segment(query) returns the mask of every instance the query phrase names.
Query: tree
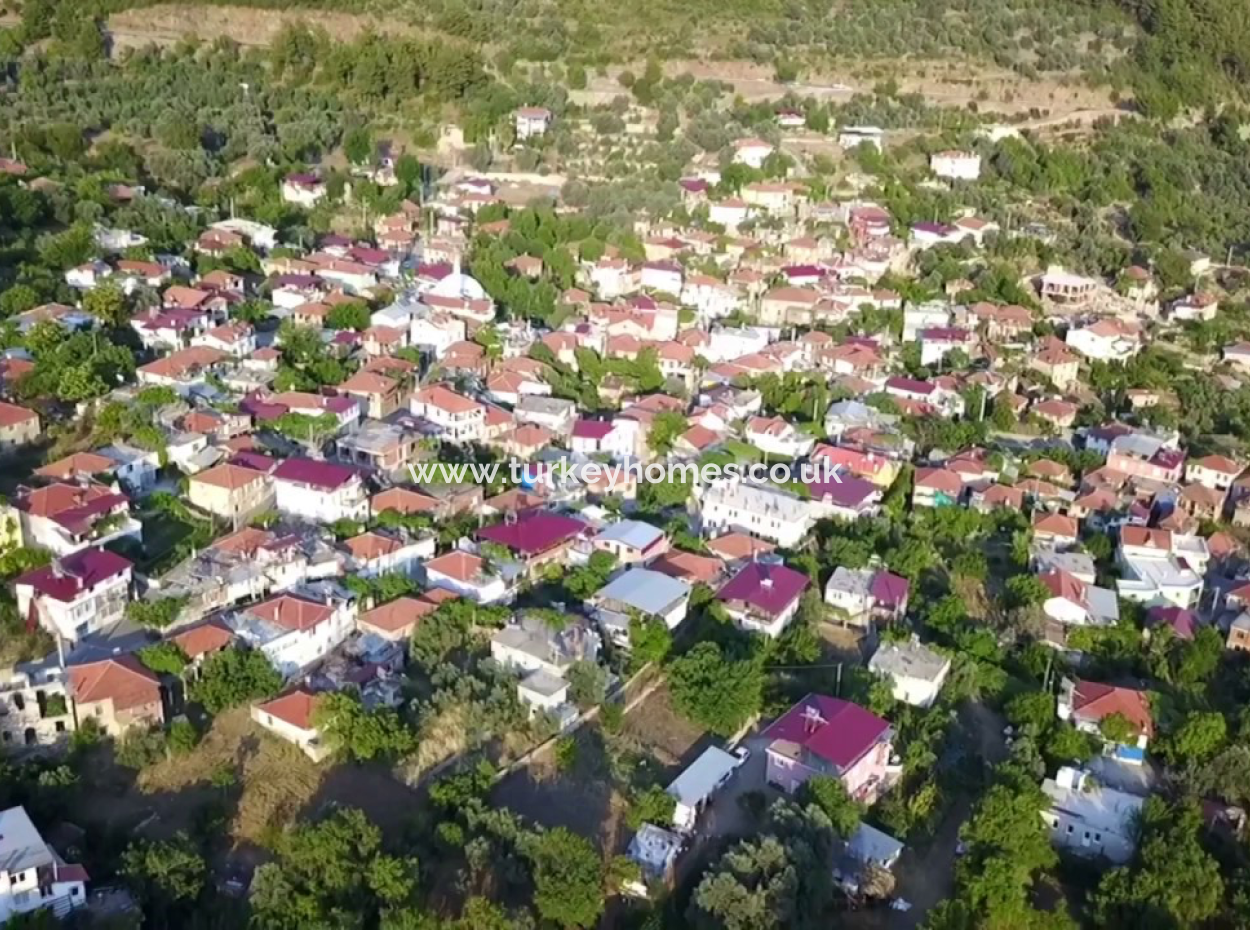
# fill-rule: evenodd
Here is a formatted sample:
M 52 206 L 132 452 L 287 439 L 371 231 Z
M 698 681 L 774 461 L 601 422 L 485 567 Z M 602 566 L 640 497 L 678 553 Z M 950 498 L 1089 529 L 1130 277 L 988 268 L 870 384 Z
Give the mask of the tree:
M 1227 725 L 1223 713 L 1194 711 L 1187 715 L 1179 727 L 1161 742 L 1160 749 L 1171 764 L 1179 766 L 1185 763 L 1204 763 L 1216 756 L 1227 742 Z
M 672 663 L 669 676 L 669 684 L 675 708 L 689 719 L 719 735 L 731 736 L 761 709 L 764 674 L 760 663 L 753 658 L 735 660 L 725 657 L 719 644 L 712 642 L 702 642 L 693 647 L 688 653 Z
M 564 587 L 574 597 L 580 600 L 586 600 L 593 596 L 607 581 L 616 564 L 616 557 L 609 552 L 597 551 L 590 556 L 586 565 L 573 570 L 564 582 Z
M 98 320 L 103 326 L 116 328 L 125 325 L 128 316 L 125 298 L 121 290 L 110 282 L 87 291 L 82 300 L 84 309 Z
M 334 304 L 326 318 L 327 326 L 332 329 L 362 331 L 369 328 L 371 321 L 371 316 L 368 306 L 362 302 L 353 301 Z
M 1124 745 L 1137 739 L 1139 728 L 1122 713 L 1117 712 L 1106 716 L 1099 722 L 1099 729 L 1102 736 L 1109 742 Z
M 676 801 L 675 797 L 658 785 L 651 785 L 646 789 L 635 794 L 631 800 L 626 816 L 626 822 L 630 829 L 637 831 L 645 823 L 650 823 L 667 828 L 672 822 Z
M 829 819 L 836 834 L 845 840 L 853 836 L 860 823 L 862 811 L 858 803 L 851 798 L 841 780 L 830 776 L 817 775 L 805 782 L 800 791 L 799 799 L 802 804 L 813 804 L 822 810 Z
M 656 414 L 652 421 L 647 437 L 648 447 L 658 455 L 665 455 L 670 452 L 676 439 L 689 428 L 685 416 L 678 411 L 670 410 L 663 410 Z
M 366 709 L 359 695 L 355 692 L 341 691 L 319 696 L 313 715 L 313 721 L 328 746 L 334 751 L 349 759 L 360 761 L 401 757 L 412 751 L 416 743 L 415 735 L 405 725 L 393 709 L 385 707 Z
M 381 832 L 359 809 L 345 808 L 314 824 L 303 824 L 281 835 L 275 847 L 276 861 L 260 866 L 253 879 L 251 901 L 254 924 L 265 930 L 299 930 L 303 928 L 332 928 L 360 926 L 380 909 L 396 907 L 410 899 L 415 886 L 416 860 L 399 859 L 381 852 Z
M 258 650 L 233 646 L 208 657 L 203 666 L 200 676 L 190 687 L 189 692 L 192 699 L 203 705 L 210 714 L 217 714 L 224 710 L 253 701 L 272 697 L 280 691 L 283 683 L 282 675 L 271 665 L 267 657 Z
M 168 922 L 177 913 L 183 913 L 203 893 L 208 875 L 207 863 L 185 834 L 179 833 L 170 841 L 135 840 L 122 854 L 120 872 L 146 905 L 157 925 L 178 925 L 181 921 Z
M 1009 604 L 1014 607 L 1026 607 L 1041 604 L 1050 597 L 1050 593 L 1044 582 L 1034 575 L 1022 574 L 1009 578 L 1006 583 Z
M 346 134 L 344 138 L 344 152 L 350 162 L 356 165 L 366 165 L 371 164 L 376 154 L 374 140 L 368 127 L 357 127 Z
M 543 918 L 565 928 L 584 928 L 596 925 L 604 906 L 603 871 L 599 854 L 589 841 L 565 828 L 559 827 L 535 835 L 523 843 L 523 853 L 530 862 L 535 886 L 534 906 Z
M 672 643 L 672 635 L 666 624 L 656 617 L 644 618 L 631 616 L 629 628 L 630 652 L 634 664 L 640 667 L 648 663 L 663 661 L 669 653 Z
M 1220 910 L 1224 888 L 1218 864 L 1201 846 L 1198 839 L 1202 818 L 1195 807 L 1169 809 L 1159 797 L 1148 799 L 1142 818 L 1143 824 L 1138 856 L 1132 864 L 1113 869 L 1104 876 L 1093 898 L 1094 908 L 1101 926 L 1195 927 L 1201 925 Z
M 594 661 L 579 660 L 569 667 L 565 676 L 570 685 L 570 694 L 575 704 L 582 710 L 602 703 L 606 696 L 608 679 L 607 670 Z
M 177 644 L 172 642 L 160 642 L 138 650 L 137 655 L 140 661 L 150 670 L 158 674 L 180 675 L 189 660 L 187 656 Z
M 164 629 L 174 623 L 179 617 L 188 600 L 186 596 L 166 597 L 148 601 L 132 601 L 126 605 L 126 614 L 129 619 L 144 626 L 155 629 Z

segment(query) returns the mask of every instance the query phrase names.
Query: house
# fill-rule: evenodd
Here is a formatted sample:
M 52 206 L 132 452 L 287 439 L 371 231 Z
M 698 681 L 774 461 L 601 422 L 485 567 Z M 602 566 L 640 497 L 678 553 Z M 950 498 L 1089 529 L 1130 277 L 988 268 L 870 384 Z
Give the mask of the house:
M 649 885 L 670 887 L 674 881 L 676 860 L 683 847 L 683 837 L 650 823 L 643 823 L 627 847 L 626 857 L 638 866 L 640 879 L 627 881 L 622 890 L 640 897 L 647 897 Z
M 325 657 L 345 640 L 354 629 L 356 613 L 354 605 L 348 598 L 328 594 L 318 601 L 308 594 L 283 593 L 262 602 L 243 608 L 225 620 L 241 640 L 264 653 L 274 667 L 289 680 Z
M 650 568 L 686 582 L 691 585 L 704 584 L 714 588 L 722 579 L 726 566 L 719 558 L 697 554 L 671 548 L 667 553 L 650 564 Z
M 16 664 L 0 671 L 0 748 L 11 751 L 23 747 L 38 747 L 55 746 L 65 743 L 76 725 L 65 679 L 65 673 L 54 653 L 42 660 Z
M 1049 804 L 1041 813 L 1042 820 L 1049 829 L 1050 841 L 1056 847 L 1081 856 L 1104 858 L 1113 864 L 1122 865 L 1130 861 L 1135 853 L 1145 798 L 1098 784 L 1087 772 L 1070 767 L 1061 767 L 1054 779 L 1046 778 L 1041 786 Z
M 181 395 L 187 396 L 205 385 L 207 377 L 220 367 L 227 357 L 221 350 L 205 346 L 195 346 L 175 351 L 164 357 L 139 367 L 135 373 L 140 384 L 171 387 Z
M 468 552 L 456 550 L 427 561 L 423 566 L 427 584 L 433 587 L 453 592 L 460 596 L 481 604 L 497 603 L 508 599 L 511 593 L 505 579 L 491 568 L 485 559 Z
M 405 475 L 407 467 L 420 459 L 422 453 L 421 438 L 416 432 L 394 423 L 368 420 L 364 424 L 334 440 L 334 455 L 339 461 L 387 476 Z
M 83 866 L 67 863 L 42 837 L 23 807 L 17 806 L 0 812 L 0 926 L 52 926 L 55 922 L 44 923 L 36 919 L 24 924 L 20 916 L 41 910 L 50 910 L 54 918 L 62 918 L 87 904 L 85 889 L 89 877 Z
M 76 714 L 80 727 L 87 718 L 94 719 L 104 733 L 115 737 L 121 736 L 132 727 L 146 728 L 161 725 L 165 720 L 162 690 L 159 678 L 132 655 L 120 655 L 69 667 L 68 672 L 70 693 L 77 706 Z
M 306 459 L 288 459 L 277 466 L 272 473 L 275 495 L 275 506 L 281 512 L 315 522 L 332 523 L 340 519 L 363 520 L 368 516 L 369 502 L 359 470 L 346 466 Z
M 1210 557 L 1204 540 L 1200 537 L 1134 525 L 1126 525 L 1121 528 L 1117 559 L 1122 577 L 1116 581 L 1119 596 L 1151 606 L 1172 605 L 1187 609 L 1196 609 L 1203 590 L 1203 574 Z
M 359 615 L 357 619 L 357 630 L 375 635 L 385 640 L 407 644 L 422 619 L 437 610 L 437 604 L 430 600 L 404 596 L 376 607 Z
M 673 630 L 685 619 L 691 589 L 688 584 L 661 572 L 644 568 L 631 568 L 617 576 L 593 595 L 587 604 L 603 632 L 620 647 L 629 649 L 631 621 L 636 617 L 644 621 L 657 620 L 663 623 L 668 630 Z
M 435 551 L 435 540 L 432 534 L 417 538 L 411 538 L 406 534 L 394 533 L 377 530 L 371 530 L 345 540 L 341 544 L 349 557 L 347 567 L 350 572 L 362 578 L 374 578 L 390 574 L 397 574 L 409 577 L 416 577 L 418 569 L 424 559 L 433 558 Z
M 62 557 L 54 558 L 49 565 L 26 572 L 15 579 L 13 587 L 19 615 L 33 628 L 38 625 L 70 644 L 123 620 L 129 599 L 133 565 L 128 559 L 104 549 L 87 549 Z
M 1080 358 L 1063 343 L 1051 336 L 1045 344 L 1028 358 L 1028 366 L 1046 377 L 1058 388 L 1066 389 L 1078 381 Z
M 329 756 L 330 749 L 322 740 L 313 720 L 320 697 L 304 688 L 300 687 L 271 700 L 252 705 L 249 715 L 257 724 L 279 737 L 295 745 L 316 763 Z
M 869 671 L 890 679 L 895 699 L 919 707 L 928 708 L 934 703 L 952 667 L 951 659 L 922 644 L 914 637 L 909 641 L 882 644 L 873 655 L 868 664 Z
M 515 417 L 518 424 L 529 423 L 544 427 L 560 437 L 570 437 L 577 415 L 577 405 L 572 401 L 560 398 L 527 394 L 520 397 L 515 407 Z
M 188 480 L 187 499 L 192 505 L 218 517 L 232 521 L 236 524 L 252 515 L 268 509 L 274 504 L 274 483 L 265 471 L 245 467 L 227 462 L 215 466 L 191 476 Z
M 739 140 L 734 144 L 733 161 L 739 164 L 743 164 L 758 170 L 762 168 L 765 161 L 774 151 L 774 147 L 766 141 L 756 138 L 748 138 Z
M 129 515 L 129 497 L 108 486 L 92 482 L 80 483 L 57 482 L 41 488 L 19 488 L 14 503 L 18 513 L 23 537 L 27 544 L 50 549 L 55 555 L 66 556 L 90 546 L 101 546 L 123 537 L 141 537 L 143 525 Z
M 878 150 L 882 150 L 885 130 L 875 126 L 863 126 L 844 126 L 839 128 L 838 145 L 845 150 L 852 150 L 864 144 L 869 145 Z
M 38 414 L 20 406 L 0 401 L 0 453 L 26 445 L 37 440 L 41 434 L 40 420 Z
M 1100 283 L 1096 280 L 1071 273 L 1058 266 L 1051 266 L 1039 277 L 1039 289 L 1042 300 L 1067 310 L 1074 310 L 1085 307 L 1093 301 L 1099 291 Z
M 439 438 L 457 444 L 480 440 L 484 432 L 486 407 L 442 385 L 435 384 L 415 392 L 411 398 L 410 409 L 415 416 L 423 418 L 433 425 Z
M 812 437 L 797 430 L 792 424 L 780 417 L 753 417 L 748 420 L 743 433 L 744 440 L 767 455 L 793 459 L 806 454 L 812 447 L 814 441 Z
M 825 602 L 844 614 L 847 622 L 857 625 L 866 625 L 869 621 L 869 611 L 872 601 L 871 590 L 874 571 L 870 569 L 853 569 L 837 566 L 826 584 L 824 595 Z
M 978 179 L 981 171 L 981 157 L 973 153 L 957 151 L 942 151 L 934 153 L 930 156 L 930 169 L 935 176 L 948 179 L 973 181 Z
M 1185 467 L 1185 479 L 1216 490 L 1227 490 L 1241 473 L 1242 467 L 1235 461 L 1225 456 L 1213 454 L 1203 457 L 1189 460 Z
M 564 675 L 574 662 L 597 662 L 601 644 L 598 634 L 584 622 L 573 618 L 559 630 L 553 629 L 540 614 L 523 613 L 494 635 L 491 641 L 491 657 L 504 667 L 518 672 L 523 676 L 517 690 L 520 699 L 533 708 L 555 712 L 566 701 L 568 685 Z
M 285 177 L 281 187 L 281 196 L 285 202 L 294 204 L 310 210 L 327 195 L 327 187 L 324 181 L 315 175 L 295 173 Z
M 862 803 L 872 803 L 887 789 L 896 777 L 899 769 L 890 765 L 893 731 L 887 722 L 856 704 L 823 695 L 809 694 L 763 731 L 762 737 L 766 742 L 766 777 L 769 784 L 792 795 L 812 776 L 823 775 L 839 780 L 850 796 Z
M 1032 522 L 1034 543 L 1055 548 L 1068 548 L 1076 546 L 1079 539 L 1079 525 L 1074 517 L 1056 513 L 1044 512 L 1035 515 Z
M 399 382 L 376 372 L 362 370 L 356 373 L 338 386 L 339 391 L 358 400 L 365 416 L 379 420 L 386 418 L 401 408 L 402 402 Z
M 1159 438 L 1142 433 L 1132 432 L 1115 437 L 1110 444 L 1105 465 L 1109 469 L 1131 476 L 1166 483 L 1174 483 L 1180 480 L 1185 460 L 1185 454 Z
M 1065 626 L 1112 626 L 1119 620 L 1119 610 L 1116 592 L 1110 589 L 1098 587 L 1061 568 L 1053 568 L 1038 577 L 1050 594 L 1042 604 L 1043 612 L 1051 619 Z M 1065 554 L 1055 554 L 1060 558 Z
M 590 457 L 597 454 L 608 456 L 619 462 L 627 457 L 636 457 L 646 435 L 642 424 L 636 420 L 619 417 L 611 421 L 579 419 L 574 423 L 570 440 L 570 449 L 573 453 Z
M 801 541 L 817 518 L 810 503 L 771 485 L 757 485 L 735 480 L 720 480 L 708 483 L 699 502 L 701 524 L 707 534 L 736 530 L 770 540 L 785 548 L 793 548 Z
M 957 350 L 967 353 L 972 343 L 972 335 L 969 331 L 953 327 L 931 327 L 920 331 L 919 336 L 921 355 L 921 364 L 927 366 L 940 365 L 949 354 Z
M 1057 712 L 1060 719 L 1071 722 L 1078 730 L 1099 736 L 1108 744 L 1108 751 L 1122 761 L 1138 764 L 1144 762 L 1144 754 L 1149 741 L 1155 735 L 1149 696 L 1144 691 L 1083 680 L 1064 678 L 1058 699 Z M 1107 735 L 1108 728 L 1113 726 L 1123 729 L 1126 738 L 1115 739 Z M 1109 718 L 1115 718 L 1115 724 L 1108 724 Z
M 663 531 L 646 522 L 634 520 L 620 520 L 599 532 L 592 540 L 594 550 L 606 552 L 614 557 L 618 565 L 625 566 L 649 563 L 669 550 L 668 538 Z
M 543 136 L 550 128 L 553 118 L 552 112 L 546 108 L 540 107 L 521 107 L 514 112 L 514 122 L 517 142 L 522 142 L 532 138 Z
M 685 769 L 674 780 L 666 789 L 666 793 L 675 798 L 672 825 L 680 834 L 689 835 L 694 832 L 699 814 L 718 789 L 727 783 L 742 762 L 741 758 L 715 746 L 709 746 Z
M 963 493 L 964 483 L 962 477 L 955 471 L 937 467 L 923 467 L 915 469 L 912 496 L 912 507 L 935 507 L 950 506 L 959 503 Z
M 587 525 L 579 520 L 549 511 L 534 510 L 507 518 L 504 523 L 479 529 L 476 534 L 479 540 L 505 546 L 524 564 L 528 572 L 532 573 L 547 563 L 562 560 L 574 540 L 587 530 Z
M 777 638 L 797 613 L 801 599 L 810 582 L 806 575 L 777 563 L 749 562 L 717 592 L 717 599 L 724 604 L 726 612 L 740 629 Z
M 1104 318 L 1088 326 L 1069 328 L 1065 338 L 1066 345 L 1089 360 L 1116 363 L 1123 363 L 1137 354 L 1141 348 L 1141 336 L 1137 326 L 1112 318 Z

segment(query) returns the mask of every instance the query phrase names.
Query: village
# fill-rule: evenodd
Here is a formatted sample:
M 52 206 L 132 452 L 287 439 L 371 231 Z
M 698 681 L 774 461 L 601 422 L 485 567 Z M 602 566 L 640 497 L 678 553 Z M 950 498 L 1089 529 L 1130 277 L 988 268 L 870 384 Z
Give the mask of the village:
M 1 538 L 21 654 L 0 672 L 0 741 L 14 760 L 56 760 L 100 740 L 141 771 L 206 747 L 222 714 L 264 745 L 293 747 L 302 765 L 385 764 L 402 790 L 417 792 L 486 761 L 499 805 L 528 794 L 532 820 L 582 824 L 575 799 L 534 786 L 586 774 L 587 752 L 628 735 L 644 780 L 622 781 L 628 811 L 582 827 L 597 848 L 632 864 L 617 888 L 622 901 L 655 901 L 696 883 L 710 849 L 764 828 L 764 807 L 780 798 L 815 804 L 841 829 L 820 868 L 835 882 L 839 910 L 889 910 L 889 926 L 915 926 L 954 887 L 978 790 L 1022 740 L 1037 744 L 1036 818 L 1055 851 L 1113 868 L 1134 860 L 1146 807 L 1183 763 L 1211 760 L 1223 742 L 1186 756 L 1207 711 L 1153 694 L 1160 686 L 1197 686 L 1250 650 L 1250 477 L 1244 444 L 1196 439 L 1172 381 L 1194 372 L 1228 395 L 1246 387 L 1250 340 L 1186 350 L 1195 327 L 1213 326 L 1239 297 L 1211 256 L 1187 252 L 1179 289 L 1139 263 L 1109 279 L 1045 263 L 991 289 L 984 273 L 1009 242 L 1048 242 L 1056 233 L 1039 222 L 1008 228 L 977 210 L 992 140 L 928 154 L 922 183 L 959 203 L 954 220 L 901 223 L 863 177 L 839 193 L 811 183 L 781 144 L 744 136 L 720 158 L 695 157 L 679 180 L 680 210 L 614 229 L 559 194 L 538 196 L 488 172 L 452 171 L 353 234 L 331 231 L 299 243 L 246 213 L 208 221 L 179 254 L 153 249 L 136 230 L 95 225 L 89 258 L 62 273 L 69 299 L 15 312 L 0 365 L 0 441 L 8 460 Z M 418 466 L 508 463 L 826 464 L 836 481 L 584 482 L 554 469 L 521 483 L 415 482 Z M 65 859 L 19 806 L 0 813 L 0 919 L 46 907 L 61 915 L 92 905 L 95 865 Z M 101 392 L 40 404 L 21 389 L 71 339 L 104 340 L 120 319 L 138 363 Z M 348 190 L 315 167 L 283 176 L 277 196 L 291 210 L 356 209 Z M 1242 836 L 1245 810 L 1213 785 L 1201 799 L 1205 829 Z M 828 139 L 861 159 L 892 145 L 887 129 L 845 124 Z M 558 122 L 550 108 L 523 106 L 512 115 L 516 146 L 540 145 Z M 355 173 L 383 186 L 399 183 L 389 154 Z M 6 158 L 6 186 L 37 187 L 35 171 Z M 786 105 L 774 113 L 779 130 L 805 132 L 805 112 Z M 139 186 L 116 185 L 108 195 L 125 204 L 161 199 Z M 949 270 L 939 291 L 915 286 L 937 263 Z M 721 907 L 698 884 L 694 907 Z

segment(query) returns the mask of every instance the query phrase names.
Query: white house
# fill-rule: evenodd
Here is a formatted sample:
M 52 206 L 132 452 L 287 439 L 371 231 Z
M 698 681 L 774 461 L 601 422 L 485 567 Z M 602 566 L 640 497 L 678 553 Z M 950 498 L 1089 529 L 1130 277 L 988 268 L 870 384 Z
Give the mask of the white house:
M 1065 337 L 1066 344 L 1076 352 L 1088 359 L 1106 362 L 1124 362 L 1136 355 L 1141 349 L 1140 333 L 1136 326 L 1113 318 L 1105 318 L 1088 326 L 1069 329 Z
M 0 923 L 5 925 L 16 916 L 47 908 L 58 918 L 86 905 L 85 885 L 89 878 L 82 865 L 65 863 L 55 850 L 45 842 L 24 809 L 18 806 L 0 812 Z
M 726 479 L 709 483 L 704 490 L 700 503 L 700 517 L 702 526 L 707 533 L 738 530 L 772 541 L 785 548 L 795 548 L 806 535 L 815 519 L 813 509 L 808 502 L 770 485 L 757 485 Z
M 742 759 L 712 745 L 682 771 L 665 791 L 675 799 L 672 826 L 683 834 L 689 835 L 694 831 L 699 814 L 716 791 L 728 782 L 741 763 Z
M 427 585 L 449 591 L 480 604 L 499 603 L 509 598 L 510 591 L 504 578 L 492 570 L 483 558 L 468 552 L 456 550 L 425 562 L 423 567 Z
M 1117 592 L 1121 597 L 1151 606 L 1164 606 L 1169 604 L 1186 609 L 1195 609 L 1201 597 L 1203 586 L 1203 574 L 1210 555 L 1205 541 L 1202 537 L 1172 533 L 1168 531 L 1134 526 L 1124 526 L 1116 556 L 1123 576 L 1117 580 Z
M 312 720 L 318 703 L 318 696 L 301 687 L 271 700 L 253 705 L 250 711 L 251 718 L 259 725 L 283 739 L 294 744 L 315 762 L 323 760 L 330 751 Z
M 882 149 L 885 131 L 879 127 L 865 125 L 863 126 L 849 126 L 841 127 L 839 131 L 838 144 L 844 149 L 854 149 L 863 144 L 870 145 L 878 150 Z
M 774 151 L 774 147 L 766 141 L 756 138 L 748 138 L 737 141 L 734 145 L 733 161 L 757 169 L 761 169 L 765 161 Z
M 516 137 L 518 141 L 524 141 L 534 137 L 539 137 L 545 134 L 551 126 L 553 115 L 547 108 L 539 107 L 523 107 L 517 109 L 514 113 Z
M 440 438 L 453 443 L 462 443 L 481 440 L 484 431 L 486 407 L 442 385 L 435 384 L 413 393 L 410 404 L 411 412 L 416 416 L 424 418 L 436 427 Z
M 19 615 L 71 643 L 110 626 L 123 619 L 129 599 L 133 565 L 128 559 L 104 549 L 87 549 L 52 561 L 49 565 L 29 571 L 13 581 Z
M 796 429 L 791 423 L 779 417 L 752 417 L 747 423 L 742 434 L 745 441 L 768 455 L 791 459 L 807 454 L 815 443 L 813 437 Z
M 631 619 L 636 616 L 646 620 L 657 620 L 673 631 L 686 617 L 691 586 L 680 580 L 658 571 L 642 568 L 632 568 L 619 575 L 598 591 L 588 602 L 595 618 L 607 636 L 622 648 L 629 648 Z
M 224 621 L 241 640 L 264 653 L 276 669 L 289 679 L 299 674 L 324 658 L 348 638 L 355 628 L 356 610 L 353 602 L 345 597 L 327 595 L 319 600 L 300 594 L 285 593 L 262 602 L 242 609 Z
M 304 459 L 289 459 L 276 467 L 273 472 L 276 508 L 281 512 L 315 522 L 332 523 L 341 519 L 364 520 L 368 515 L 368 497 L 360 473 L 353 468 L 328 462 L 321 462 Z
M 1042 819 L 1049 829 L 1052 845 L 1078 855 L 1094 857 L 1101 856 L 1116 864 L 1128 863 L 1135 851 L 1139 820 L 1145 803 L 1145 798 L 1099 785 L 1086 772 L 1070 767 L 1061 767 L 1054 779 L 1046 778 L 1041 789 L 1049 801 L 1049 807 L 1041 812 Z
M 676 296 L 681 294 L 683 282 L 683 270 L 680 264 L 670 261 L 651 261 L 643 264 L 641 271 L 641 284 L 643 288 L 662 292 Z
M 735 230 L 750 218 L 752 211 L 750 205 L 740 198 L 730 198 L 709 203 L 708 216 L 710 222 L 723 226 L 729 231 Z
M 955 180 L 977 180 L 981 172 L 981 157 L 973 153 L 948 150 L 932 154 L 930 158 L 930 168 L 935 176 Z
M 951 659 L 932 650 L 913 637 L 909 642 L 882 644 L 873 655 L 868 665 L 869 671 L 888 678 L 891 682 L 895 699 L 919 707 L 928 708 L 934 703 L 952 667 Z
M 315 175 L 309 174 L 292 174 L 284 178 L 281 188 L 281 196 L 284 201 L 309 209 L 313 208 L 327 193 L 327 188 L 324 181 Z

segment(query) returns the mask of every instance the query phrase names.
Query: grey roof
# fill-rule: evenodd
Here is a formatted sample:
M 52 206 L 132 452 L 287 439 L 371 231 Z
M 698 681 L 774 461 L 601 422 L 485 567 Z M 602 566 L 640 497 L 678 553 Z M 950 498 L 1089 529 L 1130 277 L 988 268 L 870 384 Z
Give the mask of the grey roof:
M 865 864 L 872 863 L 884 868 L 890 868 L 904 850 L 904 844 L 891 836 L 867 824 L 861 822 L 855 833 L 847 843 L 847 852 L 857 861 Z
M 738 766 L 739 760 L 728 752 L 714 746 L 708 748 L 669 785 L 666 792 L 687 807 L 695 807 L 709 796 Z
M 866 598 L 870 593 L 872 582 L 877 572 L 871 569 L 849 569 L 840 565 L 832 574 L 826 586 L 826 591 L 841 591 L 855 594 Z
M 567 681 L 540 668 L 530 674 L 522 680 L 521 686 L 528 691 L 548 697 L 552 697 L 569 686 Z
M 581 621 L 575 620 L 559 631 L 554 630 L 539 616 L 522 614 L 518 619 L 494 634 L 492 641 L 527 654 L 547 663 L 562 667 L 578 660 L 593 660 L 598 654 L 598 636 Z
M 940 677 L 947 669 L 950 664 L 950 660 L 917 641 L 883 644 L 873 655 L 868 666 L 871 671 L 893 677 L 905 677 L 932 682 Z
M 576 406 L 573 401 L 560 398 L 528 394 L 520 397 L 515 409 L 519 412 L 525 412 L 540 413 L 552 415 L 564 415 L 574 410 Z
M 619 575 L 596 593 L 595 600 L 602 602 L 617 602 L 627 607 L 631 607 L 645 614 L 660 614 L 665 612 L 677 601 L 689 595 L 690 587 L 686 583 L 657 571 L 640 568 L 633 568 Z
M 618 542 L 631 547 L 641 550 L 645 549 L 664 536 L 663 531 L 646 522 L 635 520 L 622 520 L 605 528 L 597 535 L 596 539 Z
M 0 812 L 0 873 L 22 872 L 27 869 L 51 865 L 56 860 L 22 806 L 18 806 Z

